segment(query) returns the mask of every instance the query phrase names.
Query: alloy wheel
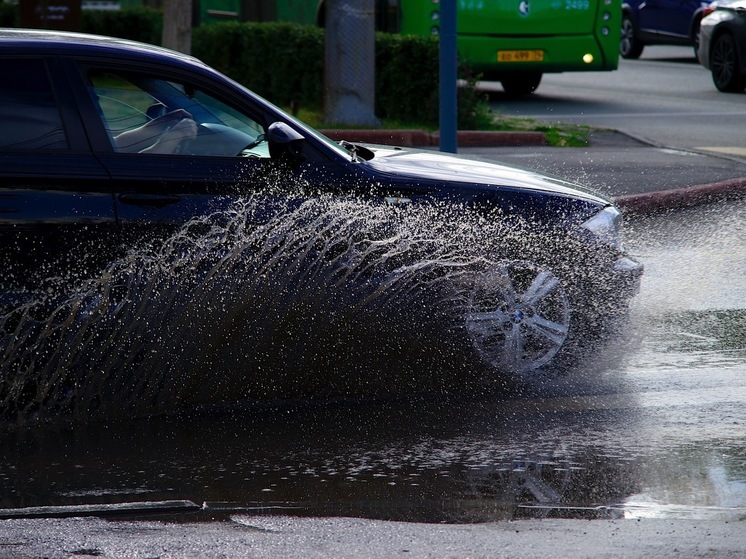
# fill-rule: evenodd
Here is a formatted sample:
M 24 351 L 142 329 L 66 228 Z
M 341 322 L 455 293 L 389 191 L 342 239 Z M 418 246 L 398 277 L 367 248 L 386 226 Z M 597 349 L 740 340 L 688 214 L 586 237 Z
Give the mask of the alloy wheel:
M 550 271 L 533 263 L 524 261 L 510 261 L 494 265 L 478 277 L 469 299 L 466 317 L 466 328 L 474 346 L 484 359 L 499 370 L 516 375 L 520 377 L 548 363 L 563 347 L 568 337 L 570 324 L 570 306 L 567 292 L 561 281 Z
M 739 75 L 739 61 L 735 41 L 731 34 L 725 33 L 717 37 L 712 47 L 711 62 L 710 63 L 713 81 L 717 89 L 724 92 L 735 92 L 742 91 L 746 85 L 746 77 Z

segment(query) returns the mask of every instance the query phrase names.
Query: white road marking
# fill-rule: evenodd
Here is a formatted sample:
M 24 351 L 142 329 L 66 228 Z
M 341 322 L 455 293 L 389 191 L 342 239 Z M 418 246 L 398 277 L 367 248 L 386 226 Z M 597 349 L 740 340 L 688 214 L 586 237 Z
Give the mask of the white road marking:
M 703 147 L 695 147 L 694 149 L 713 152 L 722 153 L 739 156 L 746 156 L 746 147 L 728 146 L 705 146 Z

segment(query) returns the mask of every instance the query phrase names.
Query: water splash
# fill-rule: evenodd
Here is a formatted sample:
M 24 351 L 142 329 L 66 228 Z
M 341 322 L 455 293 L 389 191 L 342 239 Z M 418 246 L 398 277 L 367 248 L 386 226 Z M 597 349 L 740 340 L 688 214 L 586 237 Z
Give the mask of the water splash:
M 99 278 L 63 300 L 46 298 L 23 306 L 1 319 L 2 350 L 0 401 L 5 418 L 41 419 L 60 414 L 78 417 L 152 414 L 181 407 L 287 395 L 385 393 L 414 386 L 443 387 L 447 380 L 462 382 L 479 366 L 464 349 L 463 306 L 470 274 L 489 265 L 495 241 L 509 236 L 497 222 L 450 206 L 403 210 L 332 197 L 268 205 L 266 200 L 247 199 L 235 204 L 230 210 L 192 221 L 161 245 L 137 250 L 111 265 Z

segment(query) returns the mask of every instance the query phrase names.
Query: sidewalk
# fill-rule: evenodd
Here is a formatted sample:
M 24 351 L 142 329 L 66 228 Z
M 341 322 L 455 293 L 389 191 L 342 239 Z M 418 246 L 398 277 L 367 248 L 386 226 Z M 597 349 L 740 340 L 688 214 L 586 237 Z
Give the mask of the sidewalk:
M 200 523 L 176 523 L 151 520 L 133 521 L 111 521 L 87 518 L 0 521 L 0 557 L 65 559 L 76 556 L 115 559 L 155 557 L 187 559 L 224 557 L 254 559 L 294 558 L 313 559 L 465 558 L 480 559 L 632 559 L 654 558 L 723 559 L 742 557 L 746 544 L 746 532 L 743 521 L 690 520 L 678 519 L 563 520 L 557 519 L 508 521 L 480 524 L 422 524 L 349 518 L 310 518 L 238 515 L 228 520 Z

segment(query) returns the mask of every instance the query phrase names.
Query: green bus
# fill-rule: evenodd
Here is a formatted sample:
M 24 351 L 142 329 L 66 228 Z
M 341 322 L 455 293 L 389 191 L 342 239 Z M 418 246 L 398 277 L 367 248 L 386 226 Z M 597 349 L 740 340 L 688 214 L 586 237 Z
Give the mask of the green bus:
M 500 81 L 506 93 L 518 95 L 531 93 L 537 88 L 544 73 L 572 71 L 614 71 L 618 65 L 621 22 L 621 0 L 457 0 L 457 44 L 460 58 L 468 63 L 483 80 Z M 201 0 L 199 9 L 201 22 L 231 19 L 246 21 L 291 21 L 323 26 L 325 21 L 326 0 Z M 420 35 L 437 35 L 439 31 L 439 0 L 376 0 L 376 29 L 385 32 Z

